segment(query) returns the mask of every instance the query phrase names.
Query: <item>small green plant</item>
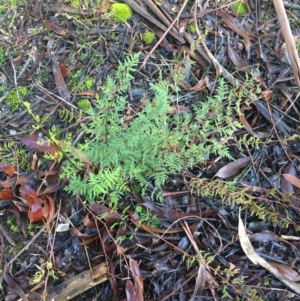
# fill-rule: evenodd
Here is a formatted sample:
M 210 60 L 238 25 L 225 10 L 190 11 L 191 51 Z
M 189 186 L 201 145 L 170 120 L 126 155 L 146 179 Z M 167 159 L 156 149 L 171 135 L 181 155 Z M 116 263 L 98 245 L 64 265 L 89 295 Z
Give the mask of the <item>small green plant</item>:
M 36 124 L 35 126 L 34 124 L 34 128 L 40 128 L 41 120 L 40 116 L 35 114 L 34 113 L 31 108 L 31 106 L 29 102 L 23 102 L 23 103 L 26 108 L 28 112 L 33 118 Z
M 263 202 L 257 202 L 257 197 L 252 195 L 248 188 L 239 188 L 236 182 L 230 181 L 215 180 L 211 181 L 202 178 L 200 179 L 192 179 L 190 183 L 193 192 L 205 197 L 210 197 L 231 205 L 237 205 L 244 209 L 248 209 L 251 213 L 251 215 L 256 215 L 259 219 L 271 221 L 271 222 L 284 228 L 287 228 L 293 223 L 287 211 L 283 213 L 279 213 L 276 209 L 277 204 L 281 202 L 283 206 L 287 201 L 288 199 L 284 194 L 280 200 L 277 194 L 276 196 L 276 190 L 269 189 L 267 193 L 268 198 L 276 200 L 274 203 L 276 206 L 271 203 L 267 204 Z
M 81 3 L 81 0 L 71 0 L 71 4 L 76 7 L 78 7 L 76 8 L 80 7 Z
M 1 67 L 4 63 L 6 59 L 5 51 L 4 47 L 0 46 L 0 65 Z
M 29 235 L 34 236 L 42 227 L 42 225 L 37 223 L 29 223 L 27 229 L 27 230 L 29 234 Z
M 95 79 L 91 77 L 87 77 L 84 82 L 84 83 L 83 87 L 88 90 L 92 90 L 91 89 L 93 86 L 95 82 Z
M 77 104 L 78 108 L 83 111 L 86 111 L 91 108 L 91 102 L 87 99 L 82 99 L 78 101 Z
M 253 288 L 254 289 L 246 290 L 246 292 L 247 300 L 252 301 L 262 301 L 266 300 L 262 297 L 257 289 Z
M 35 123 L 35 124 L 32 125 L 33 129 L 37 130 L 41 129 L 43 124 L 48 119 L 49 121 L 49 116 L 43 117 L 42 117 L 39 115 L 35 114 L 31 108 L 31 104 L 28 102 L 24 101 L 23 104 L 26 108 L 29 114 L 32 116 Z
M 136 206 L 135 210 L 138 214 L 140 218 L 139 221 L 139 223 L 144 223 L 150 227 L 155 228 L 159 227 L 160 223 L 160 222 L 157 216 L 153 214 L 152 214 L 150 210 L 145 210 L 140 206 Z
M 46 261 L 48 262 L 43 263 L 40 267 L 36 265 L 39 270 L 34 275 L 32 280 L 33 284 L 37 284 L 41 282 L 44 278 L 45 277 L 50 277 L 55 280 L 59 279 L 58 278 L 55 274 L 52 263 L 50 261 Z
M 169 82 L 161 79 L 150 87 L 154 93 L 154 98 L 145 102 L 144 107 L 135 118 L 126 115 L 127 98 L 126 92 L 133 77 L 132 73 L 136 70 L 139 59 L 139 54 L 134 54 L 119 65 L 118 69 L 114 76 L 106 78 L 106 84 L 102 86 L 102 91 L 96 98 L 94 107 L 86 111 L 87 117 L 90 121 L 86 125 L 82 125 L 83 130 L 90 139 L 78 147 L 90 160 L 94 167 L 95 172 L 90 171 L 88 177 L 82 178 L 77 172 L 85 166 L 80 158 L 70 150 L 71 158 L 64 164 L 63 175 L 70 178 L 70 183 L 66 188 L 68 192 L 81 194 L 90 202 L 104 200 L 107 196 L 116 203 L 123 193 L 130 190 L 129 183 L 138 184 L 141 188 L 141 194 L 145 193 L 150 182 L 152 182 L 158 190 L 166 181 L 170 173 L 175 173 L 199 163 L 204 162 L 212 155 L 217 155 L 231 159 L 231 157 L 225 145 L 232 136 L 235 130 L 243 126 L 238 121 L 233 119 L 237 95 L 230 91 L 224 80 L 220 78 L 216 94 L 193 108 L 194 115 L 186 113 L 180 114 L 172 114 L 171 97 L 169 93 Z
M 196 34 L 196 27 L 194 23 L 189 23 L 188 28 L 190 31 L 190 32 L 194 34 L 195 32 Z
M 247 14 L 248 12 L 247 8 L 243 1 L 240 1 L 232 4 L 232 8 L 237 14 L 242 15 Z
M 79 112 L 79 116 L 76 116 L 74 113 L 74 109 L 72 108 L 68 109 L 70 110 L 62 109 L 58 109 L 58 113 L 60 120 L 65 121 L 69 124 L 73 123 L 77 120 L 80 120 L 81 117 Z
M 188 267 L 190 268 L 200 264 L 204 265 L 208 265 L 207 266 L 214 261 L 215 257 L 209 253 L 202 251 L 201 250 L 199 254 L 188 257 L 187 256 L 186 262 Z M 185 260 L 185 256 L 183 256 L 183 260 Z
M 18 4 L 18 0 L 1 0 L 0 3 L 1 7 L 3 4 L 6 8 L 7 9 L 9 7 L 13 7 L 17 5 Z
M 295 41 L 297 42 L 295 43 L 297 51 L 300 52 L 300 40 L 297 40 L 299 41 Z
M 222 283 L 222 286 L 220 286 L 220 290 L 222 293 L 222 297 L 220 298 L 224 299 L 228 297 L 229 295 L 229 287 L 231 287 L 235 293 L 236 296 L 239 296 L 241 294 L 241 290 L 247 277 L 245 276 L 240 276 L 240 270 L 237 268 L 232 269 L 228 268 L 222 268 L 219 264 L 214 270 L 214 276 L 220 278 L 220 282 Z
M 149 45 L 153 43 L 155 39 L 155 35 L 154 33 L 150 31 L 147 31 L 143 33 L 142 36 L 142 41 L 147 45 Z
M 263 286 L 268 287 L 270 284 L 270 280 L 268 279 L 264 279 L 262 283 Z
M 22 99 L 27 95 L 28 91 L 29 90 L 25 87 L 19 87 L 16 89 L 14 89 L 9 92 L 6 97 L 6 100 L 9 106 L 12 111 L 16 111 L 21 105 L 22 103 Z
M 131 18 L 132 16 L 132 10 L 130 6 L 124 3 L 113 3 L 110 8 L 110 9 L 113 13 L 114 18 L 116 22 L 123 22 Z
M 2 84 L 0 84 L 0 92 L 2 95 L 2 92 L 5 92 L 7 88 L 7 86 L 5 82 Z
M 21 170 L 26 171 L 31 167 L 29 167 L 29 163 L 31 160 L 31 156 L 29 152 L 22 148 L 17 146 L 15 142 L 11 141 L 12 142 L 7 142 L 3 143 L 0 147 L 0 152 L 1 162 L 8 164 L 9 164 L 15 167 L 18 166 Z
M 93 77 L 89 76 L 85 77 L 83 81 L 80 81 L 80 80 L 83 75 L 83 71 L 81 70 L 77 70 L 77 71 L 71 74 L 70 77 L 71 86 L 71 90 L 77 89 L 78 92 L 86 91 L 90 91 L 95 83 L 95 79 Z
M 16 218 L 17 217 L 13 216 L 11 217 L 7 220 L 7 224 L 8 224 L 10 230 L 14 233 L 19 233 L 19 229 L 16 223 Z

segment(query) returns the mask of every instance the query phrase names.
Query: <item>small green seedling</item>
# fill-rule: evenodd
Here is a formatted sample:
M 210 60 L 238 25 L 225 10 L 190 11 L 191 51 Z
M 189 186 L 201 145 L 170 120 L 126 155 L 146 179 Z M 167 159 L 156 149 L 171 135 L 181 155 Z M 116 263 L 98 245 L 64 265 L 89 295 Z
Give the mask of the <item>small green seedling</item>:
M 71 4 L 77 8 L 80 7 L 81 1 L 79 0 L 71 0 Z
M 110 9 L 113 13 L 115 21 L 119 22 L 123 22 L 131 18 L 133 13 L 131 7 L 128 5 L 124 3 L 113 3 L 110 8 Z
M 16 222 L 16 218 L 17 217 L 14 216 L 10 217 L 7 221 L 7 223 L 10 229 L 13 233 L 19 233 L 19 229 Z
M 194 23 L 190 23 L 188 26 L 188 30 L 189 29 L 191 33 L 196 33 L 196 27 Z
M 6 97 L 6 102 L 7 100 L 8 105 L 12 111 L 16 111 L 20 106 L 22 103 L 22 98 L 26 96 L 28 92 L 28 89 L 25 87 L 18 87 L 18 88 L 11 91 L 10 91 Z
M 54 280 L 60 279 L 59 278 L 59 277 L 55 275 L 52 262 L 48 261 L 39 266 L 35 265 L 39 270 L 33 275 L 32 282 L 33 284 L 37 284 L 41 282 L 45 277 L 50 277 Z
M 155 35 L 154 33 L 150 31 L 147 31 L 143 33 L 142 36 L 142 41 L 147 45 L 149 45 L 153 43 L 155 39 Z
M 151 213 L 151 211 L 147 209 L 148 210 L 144 210 L 140 205 L 136 206 L 135 211 L 139 214 L 140 218 L 139 222 L 142 223 L 144 223 L 150 227 L 155 228 L 159 227 L 160 223 L 160 222 L 157 216 Z

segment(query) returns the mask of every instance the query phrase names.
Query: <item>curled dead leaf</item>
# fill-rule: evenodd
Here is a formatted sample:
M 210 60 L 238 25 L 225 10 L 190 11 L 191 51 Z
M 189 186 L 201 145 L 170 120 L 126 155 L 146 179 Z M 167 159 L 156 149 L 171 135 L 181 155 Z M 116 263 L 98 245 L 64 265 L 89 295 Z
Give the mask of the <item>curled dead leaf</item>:
M 15 172 L 15 168 L 9 164 L 1 163 L 0 164 L 0 170 L 4 171 L 9 177 L 12 177 L 13 176 Z
M 218 177 L 223 178 L 225 179 L 235 175 L 236 174 L 237 174 L 240 169 L 248 165 L 249 162 L 251 162 L 251 158 L 249 157 L 244 157 L 246 158 L 241 158 L 236 160 L 236 161 L 230 163 L 221 168 L 216 174 L 215 176 Z

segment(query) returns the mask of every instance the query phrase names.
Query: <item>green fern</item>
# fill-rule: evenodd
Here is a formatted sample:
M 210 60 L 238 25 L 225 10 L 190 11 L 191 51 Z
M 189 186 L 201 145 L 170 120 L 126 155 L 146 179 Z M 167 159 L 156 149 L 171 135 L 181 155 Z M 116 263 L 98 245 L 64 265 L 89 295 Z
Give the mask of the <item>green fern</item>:
M 190 183 L 190 187 L 192 188 L 192 192 L 202 196 L 203 197 L 208 197 L 220 200 L 224 203 L 232 206 L 237 205 L 244 209 L 248 209 L 251 215 L 256 215 L 259 219 L 263 220 L 265 219 L 272 222 L 276 224 L 280 224 L 283 228 L 287 228 L 292 222 L 287 211 L 284 215 L 278 212 L 274 206 L 271 201 L 266 204 L 263 202 L 258 202 L 258 198 L 256 196 L 252 195 L 248 188 L 240 188 L 236 186 L 236 183 L 229 181 L 215 180 L 209 181 L 205 179 L 192 179 Z M 276 203 L 280 203 L 281 200 L 282 205 L 287 201 L 284 197 L 280 200 L 278 200 L 275 190 L 268 190 L 267 195 L 263 197 L 271 200 L 276 198 Z
M 24 149 L 17 147 L 16 146 L 15 142 L 11 141 L 12 142 L 6 142 L 0 146 L 0 154 L 1 162 L 4 163 L 9 164 L 15 167 L 19 167 L 22 171 L 26 171 L 29 170 L 29 163 L 31 160 L 31 155 Z
M 235 109 L 235 99 L 230 94 L 229 89 L 224 80 L 220 80 L 216 95 L 194 107 L 194 114 L 172 114 L 172 108 L 169 93 L 169 83 L 161 79 L 150 86 L 155 96 L 150 100 L 144 100 L 144 107 L 134 118 L 125 114 L 128 100 L 126 94 L 139 61 L 139 54 L 134 54 L 118 65 L 114 78 L 108 77 L 96 99 L 95 105 L 86 112 L 89 123 L 81 127 L 90 138 L 84 145 L 84 153 L 91 161 L 97 172 L 89 173 L 85 180 L 76 175 L 78 171 L 73 168 L 79 164 L 80 160 L 70 150 L 71 161 L 75 164 L 65 164 L 65 175 L 71 176 L 70 184 L 67 189 L 69 192 L 82 194 L 91 202 L 108 195 L 113 194 L 116 199 L 129 190 L 128 183 L 133 181 L 137 182 L 144 193 L 151 180 L 157 188 L 164 184 L 168 178 L 169 174 L 179 172 L 187 167 L 192 167 L 197 163 L 205 162 L 211 154 L 231 158 L 225 144 L 232 136 L 235 130 L 241 126 L 237 120 L 232 120 L 232 116 Z

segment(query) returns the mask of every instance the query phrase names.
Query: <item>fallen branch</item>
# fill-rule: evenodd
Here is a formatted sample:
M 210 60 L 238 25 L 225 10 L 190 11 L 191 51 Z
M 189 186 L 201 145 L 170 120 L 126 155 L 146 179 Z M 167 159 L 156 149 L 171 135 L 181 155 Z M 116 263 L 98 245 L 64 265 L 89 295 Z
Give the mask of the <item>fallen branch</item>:
M 277 15 L 281 28 L 284 39 L 286 44 L 289 57 L 293 72 L 294 78 L 295 81 L 299 89 L 300 87 L 300 65 L 299 58 L 293 35 L 290 26 L 289 22 L 282 0 L 273 0 L 274 5 Z
M 70 300 L 78 295 L 95 286 L 108 280 L 108 271 L 106 263 L 102 263 L 97 266 L 90 271 L 90 270 L 85 271 L 62 283 L 51 289 L 46 298 L 46 301 L 61 301 Z

